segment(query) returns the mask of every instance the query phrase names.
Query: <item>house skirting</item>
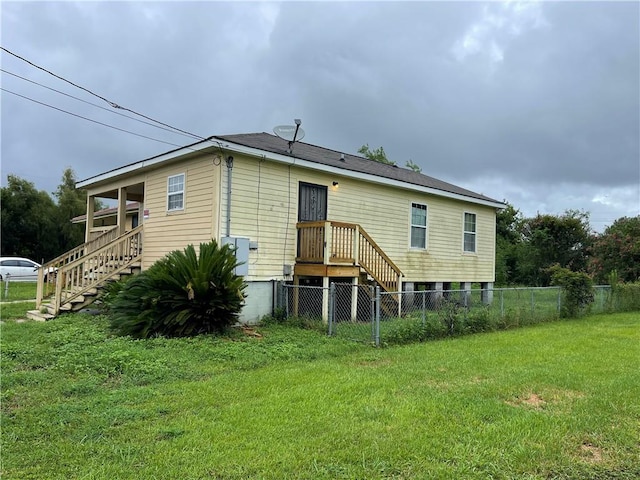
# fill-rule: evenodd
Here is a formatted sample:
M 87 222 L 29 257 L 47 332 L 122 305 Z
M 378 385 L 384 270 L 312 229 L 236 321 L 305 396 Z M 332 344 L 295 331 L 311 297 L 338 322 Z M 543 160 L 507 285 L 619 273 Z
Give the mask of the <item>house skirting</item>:
M 276 281 L 249 281 L 245 290 L 246 297 L 244 306 L 239 317 L 240 324 L 253 325 L 258 324 L 262 317 L 271 315 L 273 313 L 276 285 Z

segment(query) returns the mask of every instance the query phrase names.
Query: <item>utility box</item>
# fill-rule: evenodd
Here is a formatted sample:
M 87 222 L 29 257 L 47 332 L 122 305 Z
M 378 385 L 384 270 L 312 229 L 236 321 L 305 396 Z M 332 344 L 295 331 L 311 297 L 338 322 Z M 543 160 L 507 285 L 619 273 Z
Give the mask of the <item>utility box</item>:
M 250 243 L 249 238 L 241 237 L 222 237 L 222 245 L 226 245 L 228 244 L 235 248 L 235 255 L 238 262 L 242 262 L 242 264 L 236 267 L 235 274 L 241 276 L 247 276 L 249 271 L 248 265 L 249 259 L 249 245 Z

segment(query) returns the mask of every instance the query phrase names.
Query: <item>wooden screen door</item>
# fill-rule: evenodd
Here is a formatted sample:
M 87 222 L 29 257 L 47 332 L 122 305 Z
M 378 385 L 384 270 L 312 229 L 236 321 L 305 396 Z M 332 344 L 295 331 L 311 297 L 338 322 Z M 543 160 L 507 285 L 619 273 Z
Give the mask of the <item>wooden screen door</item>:
M 327 218 L 327 187 L 325 186 L 311 184 L 300 182 L 299 189 L 298 222 L 325 221 Z

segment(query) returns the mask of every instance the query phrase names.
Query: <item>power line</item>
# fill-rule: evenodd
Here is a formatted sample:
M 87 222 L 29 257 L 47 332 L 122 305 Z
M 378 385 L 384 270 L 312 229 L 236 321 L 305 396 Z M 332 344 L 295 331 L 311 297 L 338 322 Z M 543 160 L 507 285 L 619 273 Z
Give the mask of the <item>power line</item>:
M 94 123 L 116 130 L 143 138 L 151 140 L 173 146 L 178 147 L 183 147 L 183 146 L 162 140 L 140 134 L 104 123 L 67 111 L 62 109 L 14 92 L 4 88 L 0 87 L 0 90 L 14 95 L 33 102 L 73 116 Z
M 41 87 L 76 100 L 117 115 L 142 123 L 168 132 L 185 136 L 192 138 L 201 139 L 197 135 L 185 134 L 142 120 L 136 118 L 101 106 L 53 88 L 39 83 L 27 78 L 0 68 L 0 71 Z
M 94 92 L 52 72 L 1 46 L 0 47 L 1 50 L 27 63 L 32 66 L 45 72 L 48 74 L 53 76 L 102 100 L 114 108 L 127 111 L 146 119 L 182 133 L 196 138 L 202 140 L 208 140 L 207 138 L 197 135 L 162 122 L 128 108 L 122 106 Z

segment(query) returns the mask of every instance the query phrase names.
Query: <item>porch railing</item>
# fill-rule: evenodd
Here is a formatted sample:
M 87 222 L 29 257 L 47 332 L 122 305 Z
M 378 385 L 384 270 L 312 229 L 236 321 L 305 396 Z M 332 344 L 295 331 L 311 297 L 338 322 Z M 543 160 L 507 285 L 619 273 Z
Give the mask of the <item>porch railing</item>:
M 135 262 L 140 260 L 142 249 L 142 237 L 143 229 L 141 225 L 117 238 L 113 230 L 106 232 L 103 236 L 79 246 L 46 264 L 39 271 L 36 303 L 37 309 L 41 306 L 44 296 L 54 292 L 54 297 L 52 305 L 55 310 L 54 314 L 58 314 L 62 305 L 80 296 L 131 266 Z
M 300 263 L 322 263 L 328 265 L 358 265 L 387 291 L 397 291 L 402 273 L 399 269 L 362 227 L 357 224 L 331 221 L 320 221 L 318 222 L 301 222 L 296 225 L 298 232 L 298 249 L 296 261 Z

